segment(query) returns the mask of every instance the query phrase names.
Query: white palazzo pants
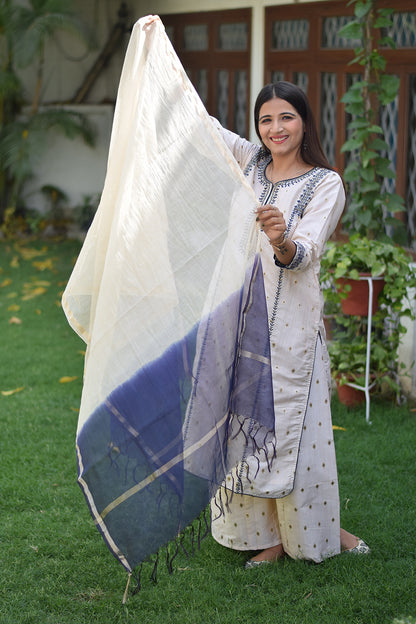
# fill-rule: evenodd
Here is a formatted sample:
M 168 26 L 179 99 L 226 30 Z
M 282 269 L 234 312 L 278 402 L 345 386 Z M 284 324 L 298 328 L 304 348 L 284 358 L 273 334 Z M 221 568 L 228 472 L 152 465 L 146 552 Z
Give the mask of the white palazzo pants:
M 290 557 L 310 560 L 319 562 L 340 552 L 339 496 L 335 453 L 330 406 L 330 395 L 323 358 L 321 341 L 317 339 L 315 363 L 300 445 L 294 487 L 289 495 L 279 499 L 269 499 L 233 493 L 225 512 L 218 517 L 218 507 L 213 499 L 211 504 L 212 516 L 211 528 L 214 539 L 222 545 L 238 550 L 260 550 L 280 544 Z M 227 498 L 223 493 L 222 500 Z

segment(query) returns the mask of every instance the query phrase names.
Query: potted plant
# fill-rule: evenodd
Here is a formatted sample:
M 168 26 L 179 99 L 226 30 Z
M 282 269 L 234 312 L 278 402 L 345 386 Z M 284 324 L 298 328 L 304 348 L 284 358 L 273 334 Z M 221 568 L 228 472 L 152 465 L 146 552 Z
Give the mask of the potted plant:
M 392 243 L 371 239 L 355 234 L 348 241 L 340 243 L 330 241 L 321 264 L 321 279 L 326 305 L 331 307 L 332 315 L 332 339 L 328 344 L 334 377 L 340 386 L 351 382 L 362 385 L 365 371 L 367 340 L 367 307 L 363 315 L 358 312 L 357 316 L 346 315 L 342 309 L 342 302 L 347 298 L 350 291 L 349 285 L 338 288 L 339 280 L 345 278 L 356 280 L 362 271 L 373 277 L 383 277 L 382 288 L 378 295 L 378 304 L 372 316 L 372 326 L 373 338 L 371 342 L 370 369 L 375 390 L 388 387 L 396 393 L 401 392 L 398 380 L 398 347 L 402 336 L 406 330 L 401 321 L 405 317 L 413 318 L 413 303 L 409 298 L 409 290 L 416 287 L 416 270 L 412 262 L 412 257 L 401 247 Z M 367 289 L 363 298 L 366 307 L 368 302 L 368 284 L 364 282 Z

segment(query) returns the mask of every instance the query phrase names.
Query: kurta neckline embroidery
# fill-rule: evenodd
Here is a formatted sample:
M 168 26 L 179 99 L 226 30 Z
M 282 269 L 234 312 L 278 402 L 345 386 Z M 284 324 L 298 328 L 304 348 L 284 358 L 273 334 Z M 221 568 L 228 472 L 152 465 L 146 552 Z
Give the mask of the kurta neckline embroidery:
M 268 178 L 266 174 L 266 170 L 268 166 L 272 161 L 271 157 L 268 158 L 265 158 L 263 162 L 259 166 L 259 176 L 263 184 L 272 185 L 273 187 L 280 186 L 286 186 L 291 185 L 303 180 L 303 178 L 307 176 L 313 172 L 317 167 L 313 167 L 300 175 L 285 179 L 273 182 Z

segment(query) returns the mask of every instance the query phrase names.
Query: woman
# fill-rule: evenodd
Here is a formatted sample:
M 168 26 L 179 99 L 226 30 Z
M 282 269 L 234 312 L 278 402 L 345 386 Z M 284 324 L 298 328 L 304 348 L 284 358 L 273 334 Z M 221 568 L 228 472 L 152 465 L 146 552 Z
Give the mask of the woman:
M 238 550 L 260 550 L 258 554 L 246 563 L 247 568 L 274 561 L 285 554 L 318 562 L 341 551 L 370 552 L 363 540 L 339 528 L 339 497 L 330 408 L 330 374 L 328 354 L 323 339 L 323 305 L 319 282 L 320 260 L 328 239 L 335 229 L 344 207 L 345 197 L 342 179 L 331 168 L 322 150 L 310 106 L 304 92 L 286 81 L 264 86 L 257 99 L 254 112 L 256 131 L 262 145 L 258 147 L 219 126 L 220 132 L 251 184 L 260 204 L 256 217 L 261 229 L 261 256 L 269 319 L 270 346 L 272 363 L 276 442 L 276 456 L 271 463 L 265 456 L 249 457 L 239 463 L 228 477 L 230 483 L 242 483 L 242 493 L 227 493 L 227 478 L 212 501 L 212 535 L 220 544 Z M 247 433 L 240 429 L 230 434 L 229 453 L 242 444 Z M 256 476 L 250 479 L 250 461 Z

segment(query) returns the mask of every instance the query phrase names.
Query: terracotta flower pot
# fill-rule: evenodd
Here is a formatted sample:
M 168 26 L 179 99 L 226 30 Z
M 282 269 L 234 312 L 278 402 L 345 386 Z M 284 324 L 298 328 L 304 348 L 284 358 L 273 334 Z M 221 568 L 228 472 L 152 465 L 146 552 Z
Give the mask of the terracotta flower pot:
M 344 292 L 346 284 L 351 286 L 346 298 L 341 300 L 341 307 L 344 314 L 351 315 L 367 316 L 368 310 L 369 285 L 367 279 L 357 280 L 346 278 L 340 278 L 335 281 L 340 292 Z M 375 313 L 378 307 L 378 297 L 384 287 L 385 281 L 382 279 L 373 279 L 373 291 L 372 314 Z M 362 277 L 370 277 L 370 273 L 361 273 Z
M 336 379 L 336 384 L 339 401 L 343 404 L 349 407 L 353 407 L 362 404 L 365 400 L 365 395 L 364 391 L 354 388 L 346 384 L 341 385 Z

